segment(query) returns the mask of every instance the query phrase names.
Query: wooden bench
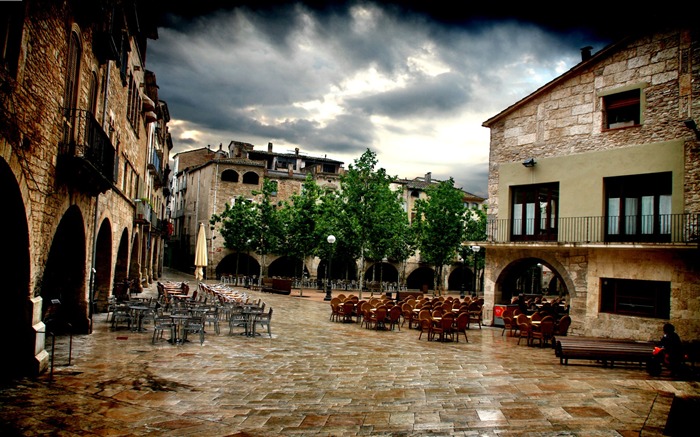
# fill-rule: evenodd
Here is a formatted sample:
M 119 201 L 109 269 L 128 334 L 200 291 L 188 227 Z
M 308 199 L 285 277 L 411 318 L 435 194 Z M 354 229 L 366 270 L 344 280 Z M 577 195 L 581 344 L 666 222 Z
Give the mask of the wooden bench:
M 643 364 L 647 364 L 652 358 L 652 352 L 655 346 L 655 342 L 648 342 L 620 339 L 599 338 L 589 337 L 567 337 L 556 337 L 555 346 L 555 354 L 560 360 L 560 364 L 568 364 L 569 359 L 583 359 L 603 362 L 603 366 L 613 366 L 615 362 L 631 362 Z
M 291 295 L 292 281 L 288 279 L 275 279 L 270 280 L 266 279 L 263 280 L 263 285 L 261 289 L 262 292 L 279 294 L 286 295 Z

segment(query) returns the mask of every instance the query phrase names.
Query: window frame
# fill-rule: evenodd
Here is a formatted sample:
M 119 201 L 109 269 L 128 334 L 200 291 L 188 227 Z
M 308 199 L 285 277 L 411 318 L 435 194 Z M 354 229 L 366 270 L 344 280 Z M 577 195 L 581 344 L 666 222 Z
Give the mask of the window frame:
M 605 313 L 625 316 L 642 317 L 661 319 L 670 319 L 671 281 L 644 280 L 620 278 L 600 278 L 600 312 Z
M 613 131 L 630 127 L 638 127 L 644 124 L 644 120 L 643 116 L 646 105 L 645 92 L 646 84 L 634 84 L 628 86 L 602 91 L 597 94 L 600 99 L 602 118 L 602 131 Z
M 673 175 L 671 171 L 610 177 L 603 178 L 605 210 L 605 242 L 667 242 L 672 240 L 672 227 Z
M 559 182 L 547 183 L 511 186 L 510 206 L 511 210 L 511 225 L 509 229 L 511 241 L 558 241 L 558 228 Z

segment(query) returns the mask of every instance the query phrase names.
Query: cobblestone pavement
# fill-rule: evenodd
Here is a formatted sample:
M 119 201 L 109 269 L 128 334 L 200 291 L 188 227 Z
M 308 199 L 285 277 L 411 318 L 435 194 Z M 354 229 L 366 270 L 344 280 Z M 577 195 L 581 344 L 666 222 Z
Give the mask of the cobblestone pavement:
M 111 331 L 103 313 L 96 316 L 93 334 L 74 337 L 71 364 L 67 366 L 68 337 L 59 337 L 53 378 L 47 373 L 35 379 L 25 379 L 0 386 L 0 435 L 71 435 L 268 436 L 316 435 L 335 436 L 375 435 L 392 436 L 550 436 L 661 436 L 674 393 L 700 394 L 698 382 L 676 381 L 668 377 L 652 378 L 639 367 L 603 368 L 587 361 L 561 366 L 552 349 L 517 345 L 517 338 L 502 336 L 500 327 L 471 328 L 468 342 L 429 342 L 415 330 L 375 331 L 361 328 L 359 324 L 331 322 L 329 304 L 323 301 L 323 292 L 308 290 L 300 297 L 249 292 L 254 299 L 260 298 L 273 308 L 272 338 L 229 335 L 227 326 L 218 336 L 209 331 L 202 346 L 197 340 L 181 345 L 151 342 L 152 325 L 147 325 L 148 332 Z M 183 279 L 168 271 L 163 279 Z M 143 295 L 156 294 L 154 286 Z M 192 276 L 183 277 L 194 284 Z

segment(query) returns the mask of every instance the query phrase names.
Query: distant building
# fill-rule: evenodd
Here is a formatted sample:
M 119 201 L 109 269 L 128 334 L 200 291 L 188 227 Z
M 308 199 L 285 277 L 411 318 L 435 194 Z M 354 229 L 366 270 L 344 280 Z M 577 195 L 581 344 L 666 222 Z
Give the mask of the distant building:
M 211 216 L 223 212 L 226 203 L 231 204 L 240 196 L 247 200 L 256 201 L 260 198 L 252 193 L 261 190 L 264 178 L 268 178 L 277 184 L 276 200 L 283 201 L 300 192 L 307 174 L 312 174 L 320 187 L 339 188 L 340 177 L 344 172 L 342 162 L 324 157 L 317 157 L 304 154 L 297 149 L 285 153 L 275 152 L 271 143 L 263 150 L 256 150 L 252 144 L 233 141 L 225 149 L 222 144 L 215 150 L 208 147 L 178 153 L 174 157 L 170 215 L 175 231 L 168 244 L 167 258 L 173 266 L 184 271 L 193 271 L 194 249 L 198 224 L 202 222 L 207 225 L 210 251 L 208 277 L 215 278 L 235 273 L 237 258 L 241 264 L 238 269 L 239 275 L 246 276 L 259 275 L 261 263 L 265 263 L 263 270 L 269 276 L 296 276 L 293 266 L 295 260 L 268 254 L 264 259 L 255 253 L 238 254 L 223 247 L 223 239 L 211 234 L 208 223 Z M 364 273 L 368 281 L 403 282 L 410 288 L 432 287 L 434 271 L 433 267 L 420 262 L 419 257 L 413 256 L 402 267 L 390 259 L 386 262 L 366 260 Z M 407 214 L 414 210 L 415 199 L 427 199 L 426 188 L 440 183 L 428 173 L 423 177 L 396 180 L 392 188 L 401 191 Z M 466 275 L 471 278 L 471 269 L 467 273 L 463 264 L 456 262 L 449 270 L 448 287 L 457 290 Z M 309 278 L 325 277 L 323 260 L 310 257 L 304 263 L 304 270 Z M 485 199 L 464 191 L 464 203 L 470 207 L 482 205 Z M 345 274 L 349 280 L 356 280 L 361 266 L 348 266 Z
M 699 133 L 695 122 L 700 120 L 700 45 L 697 30 L 675 29 L 663 32 L 629 36 L 591 56 L 589 47 L 583 50 L 583 60 L 567 72 L 483 123 L 491 130 L 488 212 L 490 216 L 485 277 L 487 319 L 494 304 L 505 304 L 518 294 L 545 294 L 550 299 L 562 296 L 570 307 L 573 334 L 646 340 L 658 338 L 664 322 L 671 321 L 684 339 L 697 339 L 700 330 L 700 267 L 698 255 L 700 199 Z

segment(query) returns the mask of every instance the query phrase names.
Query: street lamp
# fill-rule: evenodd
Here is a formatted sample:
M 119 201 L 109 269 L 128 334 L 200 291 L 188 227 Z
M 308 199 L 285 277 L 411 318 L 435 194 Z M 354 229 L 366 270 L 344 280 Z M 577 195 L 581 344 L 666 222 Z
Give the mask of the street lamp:
M 460 257 L 461 262 L 462 260 L 463 266 L 463 281 L 461 282 L 460 291 L 460 299 L 464 299 L 465 295 L 466 288 L 467 276 L 466 264 L 467 262 L 465 258 Z
M 332 299 L 331 290 L 331 282 L 330 278 L 331 274 L 331 269 L 333 250 L 333 245 L 336 241 L 336 237 L 330 234 L 327 238 L 327 242 L 329 243 L 331 248 L 329 258 L 328 271 L 326 291 L 326 296 L 324 297 L 324 301 L 329 301 Z
M 381 261 L 382 262 L 380 266 L 380 295 L 382 294 L 384 290 L 383 285 L 383 272 L 384 266 L 382 265 L 388 261 L 386 257 L 383 257 Z M 392 296 L 391 295 L 389 290 L 387 293 L 388 297 Z
M 474 286 L 473 290 L 475 295 L 477 294 L 477 273 L 476 275 L 477 267 L 477 253 L 480 251 L 481 247 L 477 245 L 469 247 L 471 248 L 471 249 L 474 253 Z

